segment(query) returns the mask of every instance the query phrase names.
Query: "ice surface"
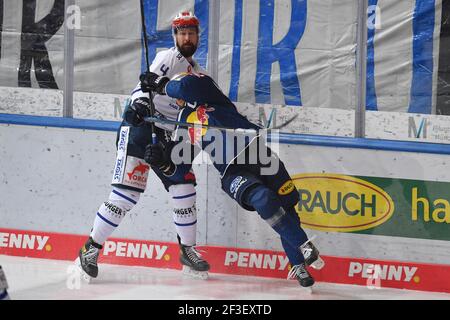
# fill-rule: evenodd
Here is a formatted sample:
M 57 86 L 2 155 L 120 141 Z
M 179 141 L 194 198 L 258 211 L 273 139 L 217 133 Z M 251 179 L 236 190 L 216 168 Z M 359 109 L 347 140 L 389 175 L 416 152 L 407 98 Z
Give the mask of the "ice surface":
M 9 285 L 9 292 L 11 299 L 28 300 L 54 299 L 75 300 L 79 299 L 90 300 L 100 299 L 107 300 L 218 300 L 307 300 L 315 299 L 322 300 L 332 299 L 337 300 L 380 300 L 443 299 L 450 300 L 450 294 L 414 291 L 386 288 L 372 289 L 362 286 L 345 285 L 325 283 L 316 283 L 311 294 L 301 288 L 295 280 L 289 280 L 218 274 L 210 274 L 209 280 L 202 280 L 187 278 L 178 270 L 161 269 L 142 267 L 135 267 L 103 264 L 99 264 L 99 276 L 89 284 L 81 281 L 76 274 L 76 269 L 73 262 L 65 261 L 29 258 L 0 255 L 0 262 L 5 272 Z

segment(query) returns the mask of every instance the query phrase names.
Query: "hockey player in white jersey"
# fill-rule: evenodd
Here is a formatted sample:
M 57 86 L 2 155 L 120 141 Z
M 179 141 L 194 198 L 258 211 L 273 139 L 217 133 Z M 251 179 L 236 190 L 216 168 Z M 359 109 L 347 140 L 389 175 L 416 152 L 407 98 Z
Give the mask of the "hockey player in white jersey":
M 131 101 L 124 112 L 124 119 L 117 135 L 117 156 L 112 183 L 113 188 L 108 200 L 100 206 L 95 218 L 93 227 L 88 240 L 79 252 L 78 264 L 89 277 L 95 278 L 98 274 L 97 259 L 104 243 L 118 226 L 125 216 L 137 203 L 141 194 L 145 191 L 150 167 L 144 160 L 145 147 L 151 142 L 152 133 L 150 125 L 144 122 L 144 117 L 150 116 L 150 103 L 148 94 L 141 91 L 140 82 L 131 94 Z M 160 179 L 171 196 L 173 207 L 173 218 L 180 248 L 180 258 L 184 271 L 200 278 L 206 278 L 210 266 L 195 249 L 196 241 L 196 225 L 197 221 L 196 204 L 195 176 L 190 164 L 177 168 L 174 173 L 171 168 L 163 166 L 151 168 Z M 174 19 L 172 23 L 172 29 L 175 46 L 167 50 L 161 51 L 157 54 L 150 67 L 150 71 L 169 78 L 178 73 L 196 71 L 204 72 L 193 58 L 199 42 L 199 19 L 191 12 L 181 12 Z M 179 108 L 174 99 L 164 95 L 157 95 L 153 99 L 157 115 L 175 120 L 179 112 Z M 173 126 L 158 125 L 155 129 L 159 144 L 166 148 L 171 142 L 170 136 Z

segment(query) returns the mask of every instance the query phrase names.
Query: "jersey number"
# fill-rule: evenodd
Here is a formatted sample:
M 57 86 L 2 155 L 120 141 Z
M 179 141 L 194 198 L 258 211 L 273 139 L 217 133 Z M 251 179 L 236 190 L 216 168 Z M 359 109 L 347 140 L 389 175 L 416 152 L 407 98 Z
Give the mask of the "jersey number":
M 167 72 L 169 71 L 169 67 L 166 67 L 165 64 L 163 64 L 160 69 L 161 73 L 162 71 L 162 76 L 166 76 Z

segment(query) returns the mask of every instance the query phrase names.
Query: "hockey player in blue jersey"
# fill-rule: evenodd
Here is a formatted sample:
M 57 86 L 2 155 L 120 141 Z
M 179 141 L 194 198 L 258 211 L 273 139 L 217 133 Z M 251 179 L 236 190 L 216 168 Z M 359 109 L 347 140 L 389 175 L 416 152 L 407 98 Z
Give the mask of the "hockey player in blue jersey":
M 178 99 L 177 104 L 185 106 L 179 113 L 178 123 L 196 123 L 229 128 L 248 129 L 255 134 L 245 137 L 244 143 L 239 147 L 231 143 L 226 130 L 220 130 L 217 136 L 217 129 L 208 129 L 207 126 L 199 128 L 192 127 L 184 131 L 191 143 L 196 144 L 210 155 L 211 160 L 221 176 L 222 189 L 246 210 L 255 211 L 280 235 L 282 245 L 291 264 L 291 268 L 288 277 L 296 278 L 302 287 L 311 287 L 315 281 L 306 268 L 307 264 L 319 270 L 324 264 L 317 250 L 302 228 L 295 207 L 299 200 L 299 195 L 282 161 L 263 143 L 261 138 L 257 133 L 258 127 L 238 112 L 234 104 L 222 92 L 211 77 L 201 74 L 187 73 L 178 75 L 170 81 L 151 72 L 141 75 L 142 90 L 153 91 Z M 146 149 L 145 159 L 149 164 L 158 166 L 164 164 L 171 167 L 173 172 L 177 170 L 177 165 L 174 161 L 172 150 L 165 149 L 158 145 L 149 144 Z M 261 158 L 262 151 L 271 158 L 269 162 Z M 177 128 L 175 140 L 179 141 L 181 128 Z M 275 169 L 270 171 L 268 166 L 276 163 Z M 250 161 L 256 152 L 256 161 Z M 211 144 L 220 144 L 216 149 Z M 216 155 L 222 152 L 223 158 Z

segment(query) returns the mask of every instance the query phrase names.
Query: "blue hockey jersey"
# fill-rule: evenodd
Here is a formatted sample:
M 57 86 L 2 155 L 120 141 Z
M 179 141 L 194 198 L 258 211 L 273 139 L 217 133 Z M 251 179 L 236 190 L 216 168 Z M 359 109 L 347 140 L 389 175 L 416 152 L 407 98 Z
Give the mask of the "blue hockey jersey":
M 166 92 L 170 97 L 183 100 L 188 103 L 191 107 L 186 107 L 181 110 L 179 114 L 178 121 L 182 122 L 206 125 L 211 125 L 232 128 L 253 129 L 257 130 L 261 128 L 252 123 L 244 116 L 238 112 L 235 106 L 231 101 L 219 88 L 212 78 L 206 75 L 189 73 L 177 76 L 166 85 Z M 185 132 L 192 144 L 196 144 L 209 154 L 212 162 L 222 175 L 223 175 L 230 163 L 245 164 L 249 163 L 251 159 L 250 153 L 257 153 L 256 149 L 251 151 L 248 145 L 257 140 L 256 132 L 244 134 L 215 129 L 197 128 L 191 128 L 182 130 L 178 127 L 177 132 L 178 136 L 182 135 L 180 131 Z

